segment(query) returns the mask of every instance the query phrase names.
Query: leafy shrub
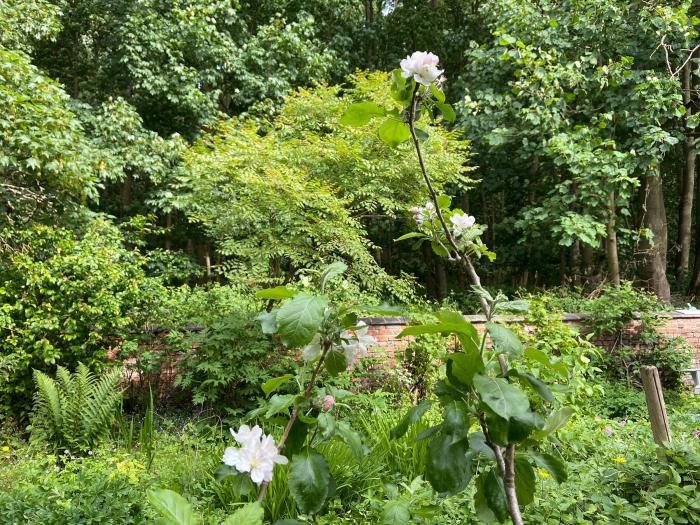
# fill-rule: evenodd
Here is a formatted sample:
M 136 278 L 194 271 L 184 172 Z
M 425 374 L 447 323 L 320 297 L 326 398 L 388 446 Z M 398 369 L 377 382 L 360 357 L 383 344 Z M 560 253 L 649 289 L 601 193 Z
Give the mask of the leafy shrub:
M 627 384 L 616 382 L 604 382 L 599 384 L 602 391 L 589 400 L 587 406 L 588 410 L 594 414 L 604 418 L 617 419 L 629 419 L 642 420 L 646 418 L 648 413 L 644 394 L 640 389 L 630 388 Z
M 146 504 L 140 478 L 143 467 L 136 459 L 78 458 L 72 460 L 65 455 L 58 464 L 54 463 L 55 458 L 42 458 L 26 460 L 16 466 L 17 471 L 11 484 L 0 476 L 0 515 L 2 523 L 30 525 L 71 525 L 75 524 L 126 525 L 152 523 L 151 511 Z
M 592 395 L 595 389 L 591 382 L 597 369 L 592 364 L 592 359 L 599 354 L 599 350 L 579 333 L 578 329 L 564 323 L 561 318 L 562 312 L 558 311 L 547 295 L 537 298 L 530 298 L 527 322 L 529 329 L 524 335 L 526 345 L 539 352 L 556 362 L 554 367 L 543 366 L 539 371 L 539 378 L 547 383 L 556 385 L 554 391 L 564 397 L 569 403 L 576 404 Z
M 66 448 L 75 451 L 91 449 L 99 441 L 108 435 L 114 421 L 121 398 L 121 392 L 118 388 L 120 372 L 117 368 L 97 378 L 84 364 L 80 363 L 75 373 L 71 375 L 62 365 L 57 368 L 57 379 L 53 379 L 40 371 L 35 371 L 35 378 L 37 389 L 31 429 L 33 438 L 46 441 L 58 449 Z
M 445 354 L 447 345 L 445 337 L 435 334 L 425 334 L 416 338 L 408 344 L 404 352 L 403 366 L 409 374 L 410 382 L 408 386 L 409 393 L 413 394 L 417 400 L 423 400 L 439 378 L 439 358 Z
M 659 319 L 655 314 L 664 311 L 667 307 L 662 304 L 655 295 L 644 290 L 634 288 L 631 282 L 625 280 L 620 286 L 610 285 L 606 286 L 598 297 L 587 302 L 584 307 L 587 314 L 585 322 L 597 337 L 604 334 L 616 334 L 623 330 L 627 324 L 638 316 L 647 329 L 651 330 L 659 326 Z
M 597 363 L 610 381 L 623 381 L 629 386 L 641 387 L 639 369 L 646 365 L 657 366 L 663 384 L 667 389 L 678 390 L 683 386 L 683 375 L 681 371 L 690 366 L 693 353 L 691 347 L 681 338 L 671 338 L 660 333 L 658 329 L 664 321 L 658 314 L 667 308 L 657 300 L 654 294 L 634 288 L 630 282 L 624 282 L 619 286 L 607 286 L 598 298 L 588 301 L 588 313 L 585 322 L 596 337 L 610 334 L 614 336 L 613 342 Z M 638 336 L 641 344 L 636 349 L 619 345 L 622 332 L 633 319 L 639 319 L 641 330 Z
M 243 309 L 214 322 L 200 334 L 193 336 L 193 349 L 180 365 L 177 385 L 185 389 L 191 389 L 194 403 L 228 407 L 245 406 L 251 399 L 263 394 L 259 386 L 271 378 L 285 373 L 289 370 L 290 358 L 275 350 L 275 345 L 262 333 L 259 323 L 254 322 L 255 314 Z
M 104 367 L 106 351 L 116 337 L 123 335 L 136 326 L 147 303 L 146 299 L 156 284 L 144 277 L 140 255 L 124 248 L 119 230 L 104 220 L 93 220 L 86 225 L 81 237 L 67 230 L 40 225 L 21 231 L 3 230 L 0 234 L 0 318 L 0 414 L 26 415 L 30 407 L 32 388 L 32 369 L 51 373 L 59 364 L 71 370 L 81 361 L 92 369 Z

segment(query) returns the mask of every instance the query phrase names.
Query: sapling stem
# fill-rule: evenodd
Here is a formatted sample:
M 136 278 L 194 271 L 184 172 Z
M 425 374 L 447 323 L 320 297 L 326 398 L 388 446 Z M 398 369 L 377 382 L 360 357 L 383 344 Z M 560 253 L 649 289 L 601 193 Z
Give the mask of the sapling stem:
M 327 341 L 324 346 L 318 362 L 314 368 L 311 378 L 304 391 L 303 394 L 304 399 L 308 399 L 312 392 L 326 356 L 331 346 Z M 277 446 L 278 451 L 281 453 L 288 438 L 292 427 L 299 415 L 299 408 L 295 407 L 292 412 L 281 438 Z M 260 488 L 257 501 L 261 502 L 265 495 L 270 482 L 264 481 Z
M 476 286 L 481 286 L 481 281 L 468 255 L 462 254 L 443 215 L 438 202 L 438 197 L 426 167 L 415 128 L 415 121 L 418 104 L 420 100 L 420 84 L 416 84 L 415 88 L 412 95 L 412 99 L 408 116 L 408 123 L 411 136 L 417 155 L 422 174 L 427 187 L 439 221 L 444 231 L 447 240 L 454 254 L 454 258 L 462 264 L 472 284 Z M 485 315 L 489 318 L 490 310 L 490 306 L 486 298 L 480 297 L 480 302 Z
M 408 118 L 409 129 L 417 155 L 423 177 L 425 181 L 439 221 L 444 231 L 447 240 L 454 254 L 454 258 L 462 263 L 473 285 L 481 287 L 481 281 L 467 253 L 461 253 L 452 233 L 444 218 L 438 202 L 438 197 L 431 180 L 426 167 L 415 128 L 415 121 L 418 105 L 420 101 L 420 84 L 416 84 L 412 97 Z M 486 442 L 493 451 L 495 455 L 499 473 L 504 482 L 507 508 L 514 525 L 524 525 L 515 488 L 515 445 L 511 444 L 506 447 L 502 447 L 493 441 L 488 430 L 483 412 L 480 412 L 479 419 Z M 491 320 L 493 311 L 487 299 L 480 296 L 480 302 L 487 320 Z M 502 375 L 506 375 L 508 370 L 505 358 L 501 353 L 498 357 Z M 484 332 L 481 347 L 481 353 L 483 353 L 487 336 Z

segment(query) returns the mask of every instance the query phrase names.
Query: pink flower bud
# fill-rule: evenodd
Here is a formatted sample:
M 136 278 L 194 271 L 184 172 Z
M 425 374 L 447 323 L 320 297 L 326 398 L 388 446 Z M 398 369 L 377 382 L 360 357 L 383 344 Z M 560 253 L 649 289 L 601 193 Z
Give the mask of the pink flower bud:
M 335 404 L 335 400 L 333 396 L 331 395 L 326 395 L 323 402 L 322 407 L 324 411 L 328 411 L 332 410 Z

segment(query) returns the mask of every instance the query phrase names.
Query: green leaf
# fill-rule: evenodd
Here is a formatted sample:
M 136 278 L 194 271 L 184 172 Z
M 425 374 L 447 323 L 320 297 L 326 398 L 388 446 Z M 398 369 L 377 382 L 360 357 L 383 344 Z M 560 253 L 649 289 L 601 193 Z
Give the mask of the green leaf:
M 467 456 L 468 446 L 468 440 L 454 441 L 452 436 L 440 432 L 433 437 L 429 443 L 426 462 L 426 479 L 437 492 L 444 494 L 454 494 L 464 489 L 472 477 L 471 456 Z
M 402 437 L 408 430 L 410 426 L 418 422 L 431 406 L 433 401 L 423 400 L 421 403 L 411 408 L 401 420 L 390 432 L 390 438 L 393 440 Z
M 442 102 L 436 102 L 435 105 L 441 112 L 445 121 L 452 122 L 456 119 L 456 114 L 453 108 L 449 104 Z
M 406 525 L 410 520 L 411 516 L 409 510 L 409 505 L 407 501 L 399 500 L 390 500 L 385 503 L 382 512 L 382 525 Z
M 315 514 L 322 509 L 328 494 L 330 483 L 330 476 L 328 464 L 323 456 L 314 450 L 307 448 L 302 453 L 293 456 L 289 470 L 289 490 L 296 503 L 300 512 L 306 514 Z
M 555 432 L 564 427 L 574 412 L 573 407 L 562 407 L 562 408 L 550 414 L 547 418 L 543 429 L 535 433 L 534 437 L 539 440 Z
M 438 88 L 435 84 L 430 84 L 430 91 L 431 93 L 439 103 L 444 103 L 445 101 L 445 95 L 443 91 Z
M 542 351 L 538 349 L 533 347 L 525 348 L 524 355 L 529 361 L 535 362 L 547 368 L 552 368 L 552 363 L 546 354 Z
M 451 382 L 456 381 L 466 386 L 473 386 L 473 378 L 475 374 L 484 372 L 485 368 L 482 358 L 478 350 L 474 348 L 468 351 L 452 353 L 447 356 L 447 375 Z
M 523 352 L 523 346 L 516 334 L 508 328 L 502 325 L 490 322 L 486 323 L 486 328 L 493 341 L 496 352 L 505 354 L 511 358 L 517 358 L 521 356 Z
M 482 454 L 487 459 L 491 460 L 495 460 L 495 454 L 493 450 L 486 442 L 484 433 L 480 431 L 478 432 L 474 432 L 469 435 L 469 446 L 472 451 Z
M 492 378 L 484 375 L 476 374 L 474 377 L 474 386 L 481 397 L 482 401 L 494 412 L 505 419 L 509 419 L 512 416 L 525 413 L 529 410 L 529 402 L 527 396 L 517 387 L 508 383 L 507 381 L 501 378 Z
M 462 314 L 448 310 L 441 310 L 434 315 L 441 322 L 437 323 L 410 326 L 406 328 L 400 333 L 398 337 L 413 336 L 438 333 L 449 334 L 461 334 L 467 337 L 464 341 L 469 347 L 479 349 L 476 342 L 478 339 L 478 333 L 472 324 L 464 318 Z
M 547 385 L 531 374 L 523 372 L 519 372 L 518 374 L 520 378 L 524 379 L 529 386 L 530 386 L 546 401 L 550 403 L 556 401 L 551 391 Z
M 349 447 L 357 461 L 359 461 L 364 457 L 365 453 L 364 447 L 363 447 L 361 435 L 356 431 L 352 429 L 348 423 L 344 421 L 338 421 L 336 429 L 336 435 Z
M 373 118 L 378 116 L 382 116 L 385 114 L 385 110 L 373 102 L 364 102 L 354 103 L 349 106 L 339 121 L 343 125 L 358 127 L 365 125 Z
M 497 308 L 500 310 L 515 312 L 521 312 L 523 313 L 528 311 L 530 307 L 529 301 L 525 300 L 515 300 L 499 303 L 497 303 Z
M 543 428 L 544 420 L 540 414 L 533 412 L 525 412 L 524 414 L 520 414 L 512 417 L 509 422 L 508 433 L 508 443 L 520 443 L 529 437 L 534 430 Z
M 442 194 L 437 197 L 437 203 L 438 207 L 442 210 L 449 210 L 451 205 L 452 200 L 451 196 L 444 194 Z
M 534 470 L 526 458 L 519 456 L 515 458 L 515 485 L 518 501 L 521 506 L 525 506 L 533 502 L 534 500 L 535 487 L 536 483 Z
M 262 525 L 264 516 L 264 512 L 262 506 L 259 502 L 252 502 L 254 503 L 249 503 L 239 509 L 232 515 L 225 520 L 224 525 Z
M 283 520 L 279 520 L 274 523 L 274 525 L 309 525 L 307 524 L 294 519 L 285 519 Z
M 347 360 L 343 352 L 334 350 L 330 350 L 327 354 L 325 358 L 324 365 L 327 371 L 333 376 L 335 376 L 342 372 L 346 371 L 348 367 Z
M 286 413 L 289 407 L 293 405 L 296 396 L 291 394 L 285 395 L 274 394 L 269 400 L 265 414 L 265 418 L 268 419 L 282 412 Z
M 381 140 L 390 146 L 395 147 L 409 139 L 410 135 L 410 130 L 408 125 L 404 122 L 396 118 L 388 117 L 383 122 L 379 128 L 378 133 Z
M 274 392 L 294 377 L 292 374 L 286 374 L 279 377 L 273 378 L 263 383 L 261 387 L 266 397 L 269 397 L 270 394 Z
M 285 345 L 292 348 L 298 348 L 309 344 L 319 329 L 324 317 L 324 312 L 328 302 L 324 299 L 304 293 L 300 293 L 294 297 L 285 301 L 277 312 L 277 321 L 278 331 Z
M 193 525 L 199 522 L 194 514 L 190 503 L 178 493 L 168 489 L 155 489 L 148 491 L 147 496 L 149 501 L 154 508 L 162 517 L 168 525 Z
M 530 455 L 538 465 L 541 468 L 549 473 L 559 483 L 565 482 L 568 477 L 564 463 L 552 455 L 544 453 L 540 454 L 533 454 Z
M 476 492 L 474 498 L 474 505 L 477 516 L 480 521 L 484 523 L 496 523 L 498 520 L 494 513 L 490 508 L 487 502 L 486 498 L 484 485 L 485 481 L 486 473 L 482 473 L 476 481 Z
M 462 401 L 452 401 L 445 406 L 443 417 L 442 431 L 446 435 L 451 437 L 453 442 L 457 442 L 467 438 L 470 425 L 466 407 Z
M 300 419 L 297 419 L 293 424 L 290 430 L 287 441 L 285 442 L 284 449 L 284 454 L 288 457 L 298 453 L 303 449 L 308 435 L 309 425 Z
M 326 440 L 330 439 L 335 435 L 336 431 L 336 419 L 331 413 L 327 412 L 322 412 L 318 417 L 318 427 L 321 433 L 322 438 Z
M 431 242 L 431 247 L 434 253 L 439 256 L 444 257 L 448 257 L 449 253 L 446 248 L 445 248 L 440 244 L 436 242 Z
M 338 276 L 343 274 L 347 269 L 347 265 L 341 261 L 337 261 L 327 266 L 322 275 L 320 280 L 321 290 L 324 290 L 327 282 Z
M 277 332 L 277 325 L 276 318 L 278 309 L 275 309 L 269 312 L 264 311 L 259 314 L 256 319 L 261 322 L 261 329 L 264 334 L 273 334 Z
M 426 238 L 426 235 L 420 232 L 412 232 L 405 234 L 394 240 L 394 242 L 398 242 L 409 239 L 414 238 Z
M 261 290 L 256 293 L 256 297 L 263 299 L 279 300 L 284 299 L 291 298 L 300 293 L 296 290 L 292 290 L 284 286 L 279 286 L 277 287 Z
M 505 491 L 502 478 L 496 472 L 495 467 L 485 475 L 483 483 L 483 492 L 486 504 L 499 522 L 504 522 L 508 515 Z

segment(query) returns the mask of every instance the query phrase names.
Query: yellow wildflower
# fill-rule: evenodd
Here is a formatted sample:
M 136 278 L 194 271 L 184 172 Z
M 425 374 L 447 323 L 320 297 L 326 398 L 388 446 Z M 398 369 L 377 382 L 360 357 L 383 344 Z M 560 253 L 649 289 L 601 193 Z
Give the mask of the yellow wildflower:
M 617 463 L 625 463 L 626 461 L 624 457 L 618 456 L 614 458 L 613 457 L 613 461 Z
M 543 469 L 538 469 L 538 472 L 541 478 L 546 478 L 550 477 L 550 473 Z
M 10 451 L 10 447 L 8 446 L 3 446 L 2 448 L 2 452 L 8 452 Z

